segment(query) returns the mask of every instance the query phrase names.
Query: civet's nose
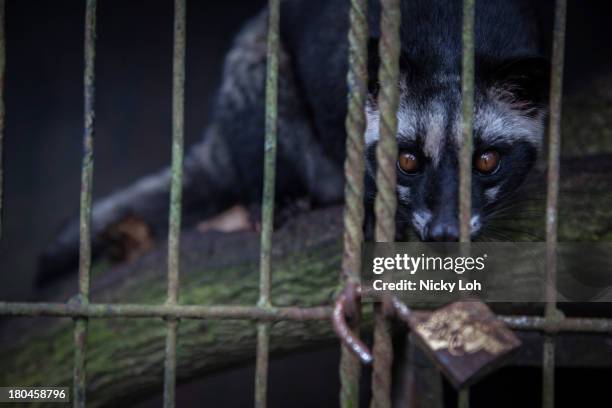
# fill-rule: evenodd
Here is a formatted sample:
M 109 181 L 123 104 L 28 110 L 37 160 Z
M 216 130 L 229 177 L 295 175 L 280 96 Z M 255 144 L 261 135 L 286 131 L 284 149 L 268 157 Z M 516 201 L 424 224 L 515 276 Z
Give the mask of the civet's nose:
M 425 237 L 427 241 L 438 242 L 453 242 L 458 241 L 459 237 L 459 230 L 457 222 L 455 221 L 439 219 L 432 220 L 427 229 Z

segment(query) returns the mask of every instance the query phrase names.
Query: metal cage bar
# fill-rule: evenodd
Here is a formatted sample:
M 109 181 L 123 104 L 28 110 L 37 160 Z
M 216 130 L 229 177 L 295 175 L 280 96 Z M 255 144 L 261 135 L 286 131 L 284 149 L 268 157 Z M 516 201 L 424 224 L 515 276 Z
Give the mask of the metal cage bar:
M 78 304 L 87 306 L 89 302 L 91 263 L 91 220 L 93 169 L 93 146 L 95 115 L 95 49 L 96 27 L 96 10 L 97 4 L 96 0 L 87 0 L 85 18 L 84 59 L 84 142 L 80 203 L 80 235 L 79 258 L 79 287 Z M 74 394 L 73 399 L 75 407 L 84 407 L 86 399 L 86 358 L 88 323 L 87 317 L 77 317 L 75 321 L 74 333 L 75 349 L 74 376 Z
M 380 111 L 380 126 L 376 154 L 377 164 L 376 177 L 377 193 L 375 201 L 375 211 L 376 219 L 375 236 L 376 242 L 393 242 L 395 238 L 395 221 L 397 205 L 396 189 L 397 133 L 397 112 L 399 105 L 399 80 L 400 36 L 401 13 L 399 0 L 381 0 L 381 19 L 380 24 L 381 34 L 379 42 L 380 65 L 379 72 L 380 89 L 378 100 Z M 378 303 L 374 305 L 374 332 L 372 386 L 372 407 L 385 408 L 391 406 L 391 367 L 393 354 L 390 323 L 384 314 L 382 304 Z
M 474 30 L 475 20 L 475 0 L 463 0 L 462 40 L 462 64 L 461 87 L 461 106 L 462 110 L 461 123 L 461 129 L 462 135 L 459 156 L 459 224 L 460 228 L 459 241 L 468 244 L 471 240 L 471 212 L 472 202 L 471 198 L 473 142 L 474 116 L 475 48 Z M 469 387 L 459 390 L 458 404 L 459 408 L 469 408 Z
M 367 0 L 352 0 L 349 15 L 350 27 L 348 35 L 349 51 L 349 68 L 347 76 L 348 94 L 348 104 L 346 122 L 346 157 L 344 166 L 345 180 L 345 197 L 343 251 L 341 278 L 344 285 L 355 285 L 360 281 L 361 261 L 361 250 L 363 238 L 364 206 L 364 176 L 365 172 L 364 155 L 365 143 L 363 137 L 366 127 L 365 107 L 367 95 L 368 72 L 367 67 L 368 50 L 367 45 L 368 35 Z M 340 365 L 340 405 L 344 408 L 358 407 L 359 402 L 359 381 L 361 369 L 359 360 L 346 346 L 342 346 Z M 350 324 L 353 331 L 358 331 L 359 323 L 358 309 L 361 305 L 356 305 Z
M 0 302 L 0 315 L 26 317 L 59 317 L 114 318 L 155 318 L 218 319 L 264 321 L 274 322 L 284 320 L 295 321 L 318 320 L 325 320 L 331 316 L 332 308 L 324 306 L 303 308 L 299 307 L 271 307 L 231 306 L 172 305 L 166 304 L 157 305 L 135 304 L 99 304 L 92 303 L 85 305 L 58 303 L 34 303 Z
M 462 74 L 461 78 L 462 86 L 462 124 L 461 128 L 462 134 L 460 152 L 459 170 L 460 176 L 459 194 L 460 230 L 460 242 L 471 242 L 471 188 L 473 137 L 474 97 L 474 74 L 475 56 L 474 31 L 475 9 L 475 0 L 464 0 L 463 11 L 462 56 Z
M 4 183 L 3 164 L 3 143 L 4 135 L 5 115 L 4 92 L 5 73 L 6 65 L 6 52 L 5 45 L 6 47 L 5 34 L 5 0 L 0 0 L 0 239 L 2 238 L 3 226 L 3 187 Z
M 186 6 L 185 0 L 174 0 L 174 36 L 173 59 L 172 122 L 172 157 L 170 203 L 169 219 L 167 275 L 168 283 L 166 305 L 173 306 L 177 304 L 179 295 L 180 239 L 182 188 L 184 145 L 184 88 L 185 78 Z M 166 340 L 164 370 L 164 406 L 168 408 L 175 407 L 176 366 L 177 343 L 179 320 L 173 317 L 166 317 Z
M 268 5 L 267 57 L 266 78 L 266 94 L 265 123 L 264 168 L 262 202 L 262 222 L 260 252 L 260 278 L 258 307 L 266 309 L 272 306 L 270 297 L 271 281 L 271 259 L 272 237 L 274 218 L 274 210 L 278 120 L 278 85 L 279 63 L 279 38 L 280 0 L 269 0 Z M 259 408 L 265 408 L 267 404 L 269 348 L 271 326 L 269 322 L 259 322 L 257 326 L 257 338 L 255 388 L 255 406 Z
M 277 322 L 278 321 L 305 321 L 326 320 L 331 317 L 333 308 L 326 306 L 304 308 L 300 307 L 272 307 L 266 308 L 242 306 L 157 305 L 135 304 L 108 304 L 90 303 L 86 305 L 55 303 L 0 302 L 0 315 L 15 317 L 63 317 L 76 318 L 80 317 L 105 319 L 124 318 L 164 318 L 171 317 L 183 319 L 216 319 Z M 555 332 L 612 333 L 612 318 L 564 318 L 556 323 Z M 538 316 L 527 316 L 499 315 L 499 319 L 514 329 L 524 331 L 544 331 L 549 330 L 549 325 L 544 317 Z M 413 313 L 428 313 L 424 311 L 416 311 Z
M 546 321 L 552 329 L 556 320 L 560 318 L 556 303 L 557 265 L 558 215 L 560 164 L 561 122 L 565 37 L 567 0 L 557 0 L 555 7 L 555 17 L 553 35 L 553 44 L 551 74 L 550 103 L 548 154 L 548 172 L 546 218 L 546 304 L 545 315 Z M 554 332 L 548 331 L 544 339 L 543 352 L 542 403 L 543 408 L 552 408 L 555 404 L 555 347 Z

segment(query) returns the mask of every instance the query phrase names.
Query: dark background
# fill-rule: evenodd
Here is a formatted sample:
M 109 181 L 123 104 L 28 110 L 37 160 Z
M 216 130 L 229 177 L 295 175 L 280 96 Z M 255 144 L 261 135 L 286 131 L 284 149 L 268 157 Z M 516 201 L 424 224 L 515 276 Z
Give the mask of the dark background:
M 84 0 L 7 0 L 7 46 L 4 231 L 0 246 L 0 300 L 36 300 L 33 282 L 37 256 L 67 217 L 76 214 L 78 207 L 82 145 L 82 93 Z M 100 197 L 170 163 L 172 38 L 173 1 L 169 0 L 100 0 L 98 4 L 96 75 L 96 115 L 94 197 Z M 186 145 L 198 139 L 206 123 L 209 104 L 220 78 L 222 60 L 237 29 L 264 4 L 264 0 L 189 0 L 187 16 Z M 612 55 L 609 44 L 612 33 L 611 14 L 605 1 L 569 1 L 566 79 L 566 93 L 572 93 L 597 72 L 612 72 Z M 313 399 L 336 402 L 338 386 L 337 371 L 338 352 L 335 348 L 271 362 L 272 406 L 313 406 Z M 211 406 L 251 406 L 253 391 L 253 366 L 225 371 L 203 382 L 181 385 L 178 395 L 179 407 L 196 400 Z M 505 369 L 480 386 L 505 396 L 509 387 L 517 389 L 512 401 L 499 401 L 500 405 L 539 406 L 540 370 Z M 607 371 L 583 376 L 590 392 L 582 398 L 580 406 L 597 406 L 611 375 Z M 559 393 L 568 396 L 584 385 L 575 381 L 576 373 L 570 370 L 558 370 Z M 142 406 L 159 406 L 158 394 Z M 553 5 L 551 0 L 535 0 L 544 9 Z M 547 34 L 551 27 L 548 15 Z
M 5 160 L 5 223 L 0 248 L 0 300 L 32 300 L 32 285 L 37 256 L 57 231 L 62 222 L 78 211 L 82 146 L 84 0 L 8 0 L 6 13 L 7 47 Z M 98 2 L 96 74 L 96 108 L 94 197 L 100 197 L 170 163 L 173 9 L 173 2 L 168 0 L 103 0 Z M 258 12 L 265 2 L 261 0 L 235 0 L 217 1 L 188 1 L 186 77 L 186 146 L 198 139 L 205 125 L 209 104 L 220 78 L 222 61 L 235 33 L 246 19 Z

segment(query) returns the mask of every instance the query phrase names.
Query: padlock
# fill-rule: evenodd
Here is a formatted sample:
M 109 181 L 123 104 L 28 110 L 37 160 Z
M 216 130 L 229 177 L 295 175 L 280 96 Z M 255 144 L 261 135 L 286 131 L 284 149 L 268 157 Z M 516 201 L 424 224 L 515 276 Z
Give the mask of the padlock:
M 404 319 L 413 331 L 420 346 L 430 357 L 453 385 L 456 389 L 466 387 L 476 382 L 486 374 L 503 364 L 514 351 L 518 349 L 521 343 L 517 336 L 503 322 L 499 320 L 486 304 L 478 300 L 468 299 L 452 303 L 433 312 L 413 312 L 406 315 Z

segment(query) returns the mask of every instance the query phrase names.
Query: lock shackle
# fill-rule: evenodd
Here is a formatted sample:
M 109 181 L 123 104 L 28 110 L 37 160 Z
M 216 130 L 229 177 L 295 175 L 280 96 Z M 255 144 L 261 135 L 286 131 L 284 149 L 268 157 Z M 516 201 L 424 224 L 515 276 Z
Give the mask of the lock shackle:
M 371 364 L 373 360 L 372 353 L 359 337 L 351 328 L 347 321 L 347 317 L 356 317 L 359 313 L 359 309 L 358 305 L 362 295 L 362 290 L 361 285 L 350 281 L 336 299 L 332 316 L 334 330 L 344 345 L 364 364 Z M 411 311 L 407 305 L 394 296 L 383 296 L 373 291 L 366 291 L 367 295 L 375 297 L 379 301 L 383 303 L 383 309 L 386 318 L 398 318 L 410 326 L 410 319 Z

